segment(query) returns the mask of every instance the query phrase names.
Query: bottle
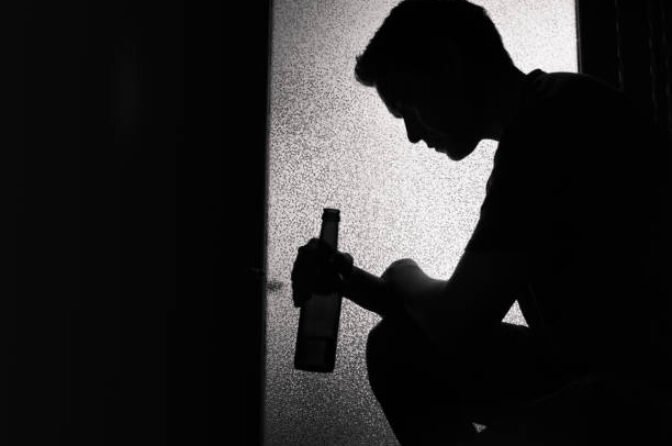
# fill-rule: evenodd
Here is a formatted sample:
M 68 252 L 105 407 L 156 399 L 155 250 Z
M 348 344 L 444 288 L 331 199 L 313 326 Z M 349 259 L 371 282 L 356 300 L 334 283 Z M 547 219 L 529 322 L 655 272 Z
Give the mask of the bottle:
M 333 372 L 335 365 L 335 361 L 342 297 L 336 291 L 325 294 L 314 294 L 301 305 L 294 362 L 295 369 L 316 372 Z M 336 250 L 338 247 L 338 230 L 340 218 L 340 212 L 336 209 L 325 208 L 323 212 L 320 238 Z

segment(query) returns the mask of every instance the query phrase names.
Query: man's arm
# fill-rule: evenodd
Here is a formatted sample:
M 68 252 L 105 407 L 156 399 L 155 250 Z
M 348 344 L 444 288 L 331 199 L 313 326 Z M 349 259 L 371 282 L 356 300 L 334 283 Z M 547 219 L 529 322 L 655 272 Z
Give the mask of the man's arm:
M 462 346 L 477 341 L 478 335 L 486 333 L 503 319 L 527 280 L 527 268 L 524 254 L 512 252 L 498 252 L 466 251 L 451 278 L 447 281 L 433 279 L 427 276 L 414 261 L 407 259 L 395 261 L 380 278 L 354 266 L 351 256 L 337 251 L 327 250 L 320 255 L 319 241 L 314 240 L 301 249 L 292 273 L 295 305 L 300 306 L 318 281 L 340 283 L 337 287 L 341 293 L 359 306 L 383 316 L 400 310 L 408 313 L 428 336 L 443 348 L 449 349 Z M 340 275 L 341 280 L 325 280 L 332 276 Z M 334 269 L 333 274 L 323 272 Z
M 403 296 L 403 304 L 409 314 L 422 330 L 437 344 L 449 351 L 469 344 L 478 343 L 479 335 L 484 334 L 501 322 L 527 280 L 527 267 L 525 257 L 522 253 L 506 252 L 480 252 L 466 251 L 449 281 L 429 280 L 426 286 L 417 287 L 415 292 L 406 292 Z
M 381 316 L 388 314 L 391 303 L 386 291 L 387 287 L 381 278 L 370 273 L 360 268 L 352 266 L 352 270 L 343 284 L 341 291 L 344 296 L 364 309 L 374 312 Z
M 409 259 L 403 259 L 393 263 L 380 278 L 354 266 L 344 283 L 342 291 L 344 296 L 360 306 L 383 316 L 393 311 L 402 309 L 407 312 L 423 331 L 438 344 L 449 349 L 456 343 L 462 345 L 466 342 L 478 340 L 478 334 L 483 334 L 501 322 L 527 280 L 525 256 L 521 253 L 509 252 L 482 252 L 466 251 L 449 281 L 437 280 L 426 275 L 415 262 Z

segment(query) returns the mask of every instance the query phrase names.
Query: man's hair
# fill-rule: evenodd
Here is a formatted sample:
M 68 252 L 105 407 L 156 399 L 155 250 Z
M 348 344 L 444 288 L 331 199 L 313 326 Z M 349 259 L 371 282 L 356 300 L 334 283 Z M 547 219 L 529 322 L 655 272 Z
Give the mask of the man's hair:
M 356 79 L 365 86 L 375 86 L 382 77 L 389 73 L 400 72 L 430 73 L 438 71 L 448 60 L 446 54 L 452 51 L 459 50 L 467 75 L 476 75 L 482 77 L 494 76 L 513 67 L 513 63 L 502 42 L 501 36 L 484 9 L 465 0 L 402 0 L 390 13 L 369 43 L 364 53 L 358 56 L 355 71 Z

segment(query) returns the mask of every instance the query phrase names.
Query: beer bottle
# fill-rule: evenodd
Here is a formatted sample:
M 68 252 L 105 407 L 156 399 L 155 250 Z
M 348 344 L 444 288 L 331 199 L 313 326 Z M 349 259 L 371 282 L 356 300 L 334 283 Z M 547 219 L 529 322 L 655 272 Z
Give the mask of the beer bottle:
M 294 362 L 295 369 L 317 372 L 330 372 L 334 370 L 342 297 L 337 291 L 320 294 L 315 293 L 301 305 Z M 340 218 L 340 212 L 336 209 L 325 208 L 323 212 L 320 239 L 336 250 L 338 247 L 338 230 Z

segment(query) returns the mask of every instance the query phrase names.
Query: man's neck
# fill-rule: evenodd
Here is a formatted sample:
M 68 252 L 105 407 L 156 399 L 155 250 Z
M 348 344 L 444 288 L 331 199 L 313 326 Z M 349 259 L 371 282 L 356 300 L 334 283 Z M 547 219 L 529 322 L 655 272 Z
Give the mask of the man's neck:
M 500 140 L 505 130 L 515 119 L 518 114 L 522 104 L 523 97 L 523 88 L 526 75 L 516 68 L 506 75 L 500 78 L 493 86 L 493 92 L 490 96 L 491 100 L 489 110 L 490 119 L 491 124 L 486 133 L 486 138 L 498 141 Z

